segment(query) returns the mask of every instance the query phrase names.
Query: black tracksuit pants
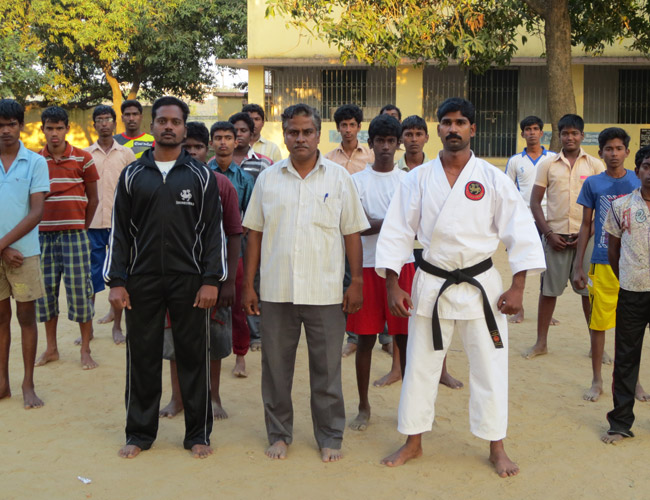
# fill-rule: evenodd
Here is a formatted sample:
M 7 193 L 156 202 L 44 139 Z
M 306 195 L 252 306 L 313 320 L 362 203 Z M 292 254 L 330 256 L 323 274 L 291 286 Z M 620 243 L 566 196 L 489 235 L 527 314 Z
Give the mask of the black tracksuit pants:
M 613 395 L 614 409 L 606 415 L 610 425 L 609 433 L 631 437 L 634 434 L 630 430 L 634 421 L 633 409 L 635 401 L 635 389 L 638 379 L 643 339 L 646 327 L 650 322 L 650 292 L 632 292 L 620 288 L 616 313 L 615 348 L 615 354 L 612 391 Z
M 127 347 L 126 406 L 126 443 L 136 445 L 144 450 L 150 448 L 157 435 L 162 384 L 162 364 L 165 312 L 169 310 L 181 392 L 184 409 L 186 431 L 183 444 L 187 450 L 196 444 L 209 445 L 213 421 L 209 382 L 209 310 L 193 307 L 195 296 L 201 285 L 202 278 L 198 275 L 175 275 L 169 276 L 147 275 L 130 276 L 126 287 L 130 297 L 131 309 L 126 310 Z

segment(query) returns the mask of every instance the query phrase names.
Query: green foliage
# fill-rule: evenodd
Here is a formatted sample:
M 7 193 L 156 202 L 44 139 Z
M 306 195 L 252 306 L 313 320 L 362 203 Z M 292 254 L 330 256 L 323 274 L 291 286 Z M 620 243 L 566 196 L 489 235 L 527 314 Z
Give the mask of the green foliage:
M 214 57 L 238 57 L 246 51 L 246 0 L 166 0 L 160 3 L 149 0 L 35 0 L 11 3 L 7 0 L 0 0 L 3 10 L 22 9 L 22 16 L 14 16 L 16 23 L 11 30 L 4 22 L 0 30 L 0 73 L 0 90 L 8 86 L 4 82 L 22 81 L 29 82 L 29 87 L 23 91 L 24 95 L 40 94 L 46 101 L 90 106 L 111 96 L 118 100 L 141 89 L 144 97 L 152 98 L 167 92 L 199 99 L 205 94 L 205 86 L 212 81 L 211 65 Z M 20 65 L 10 61 L 5 54 L 12 54 L 24 62 Z M 25 35 L 16 41 L 15 31 Z

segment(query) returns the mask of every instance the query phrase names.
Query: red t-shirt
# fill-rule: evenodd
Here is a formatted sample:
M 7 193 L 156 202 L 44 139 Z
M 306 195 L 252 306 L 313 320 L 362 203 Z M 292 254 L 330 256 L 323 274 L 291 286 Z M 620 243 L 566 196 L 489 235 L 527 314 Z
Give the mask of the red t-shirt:
M 238 196 L 235 188 L 231 181 L 223 174 L 213 170 L 216 177 L 222 206 L 222 222 L 225 235 L 228 236 L 244 233 L 242 228 L 238 202 Z
M 46 146 L 40 153 L 47 160 L 50 180 L 50 191 L 46 197 L 43 210 L 43 216 L 39 226 L 39 231 L 55 231 L 85 229 L 86 209 L 88 202 L 86 195 L 86 184 L 97 181 L 99 177 L 91 154 L 73 146 L 66 142 L 66 148 L 62 157 L 56 160 L 51 156 Z

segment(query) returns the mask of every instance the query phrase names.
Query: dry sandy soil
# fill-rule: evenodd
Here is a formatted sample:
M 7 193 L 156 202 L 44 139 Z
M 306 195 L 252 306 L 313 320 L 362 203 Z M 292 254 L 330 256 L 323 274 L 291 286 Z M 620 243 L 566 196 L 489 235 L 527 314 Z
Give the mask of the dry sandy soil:
M 339 463 L 321 464 L 311 430 L 306 346 L 300 343 L 294 386 L 295 438 L 286 461 L 272 461 L 264 455 L 266 443 L 260 392 L 260 353 L 252 352 L 247 355 L 249 378 L 236 380 L 230 373 L 235 358 L 223 360 L 222 398 L 230 419 L 215 423 L 212 439 L 216 454 L 206 460 L 194 460 L 182 447 L 183 417 L 162 420 L 156 445 L 133 461 L 120 458 L 116 454 L 123 442 L 125 366 L 125 346 L 113 346 L 108 325 L 96 325 L 92 350 L 99 369 L 82 372 L 74 340 L 78 335 L 77 326 L 62 318 L 59 328 L 61 360 L 36 369 L 37 392 L 46 404 L 43 409 L 24 411 L 20 391 L 22 372 L 19 329 L 14 319 L 10 370 L 14 397 L 0 402 L 0 499 L 97 499 L 248 498 L 409 499 L 413 498 L 442 499 L 650 498 L 650 477 L 647 470 L 650 459 L 650 403 L 636 403 L 636 437 L 614 446 L 601 443 L 598 438 L 606 429 L 605 413 L 611 408 L 611 365 L 604 368 L 606 392 L 597 403 L 583 401 L 582 394 L 591 381 L 588 338 L 578 296 L 568 291 L 559 301 L 555 316 L 562 323 L 550 330 L 550 354 L 528 362 L 519 354 L 534 341 L 538 277 L 530 278 L 525 295 L 526 321 L 510 328 L 510 425 L 506 448 L 522 469 L 516 478 L 500 479 L 487 461 L 487 445 L 468 431 L 468 386 L 458 392 L 441 387 L 434 430 L 425 436 L 423 457 L 395 470 L 379 464 L 380 459 L 400 446 L 404 439 L 396 430 L 396 409 L 399 399 L 400 383 L 386 388 L 371 388 L 372 422 L 365 432 L 346 431 L 343 447 L 345 458 Z M 348 421 L 355 417 L 357 401 L 353 358 L 343 359 L 344 390 Z M 467 382 L 469 366 L 459 338 L 453 340 L 448 363 L 453 374 Z M 390 368 L 390 358 L 376 347 L 372 370 L 373 381 Z M 495 260 L 507 284 L 510 279 L 504 251 L 498 251 Z M 98 293 L 98 318 L 107 311 L 107 292 Z M 170 398 L 167 365 L 164 374 L 163 404 Z M 650 369 L 642 369 L 641 378 L 650 389 Z M 607 338 L 607 351 L 613 355 L 613 331 Z M 45 346 L 42 324 L 39 354 Z M 91 478 L 92 484 L 83 484 L 77 477 Z

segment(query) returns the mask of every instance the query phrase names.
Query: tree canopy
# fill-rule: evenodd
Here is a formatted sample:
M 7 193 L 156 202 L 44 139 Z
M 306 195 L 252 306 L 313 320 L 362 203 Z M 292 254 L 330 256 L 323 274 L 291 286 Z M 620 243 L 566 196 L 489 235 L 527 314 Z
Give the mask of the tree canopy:
M 163 2 L 151 0 L 33 0 L 29 2 L 13 2 L 1 0 L 1 13 L 19 9 L 21 15 L 13 14 L 13 29 L 3 23 L 0 33 L 0 55 L 10 54 L 10 59 L 0 62 L 0 91 L 18 96 L 39 94 L 48 102 L 91 105 L 107 98 L 112 100 L 117 113 L 124 97 L 134 98 L 139 95 L 146 98 L 154 98 L 165 92 L 200 100 L 213 80 L 212 67 L 214 57 L 237 57 L 244 53 L 246 46 L 246 0 L 167 0 Z M 29 83 L 26 88 L 21 88 L 20 81 Z
M 268 0 L 267 15 L 280 14 L 288 18 L 288 23 L 328 42 L 339 50 L 343 63 L 352 59 L 375 65 L 396 66 L 405 59 L 417 64 L 433 64 L 443 67 L 452 61 L 470 70 L 482 72 L 492 66 L 507 65 L 520 45 L 527 42 L 524 32 L 543 35 L 547 62 L 549 112 L 554 127 L 562 114 L 576 110 L 571 74 L 571 46 L 582 45 L 588 53 L 599 54 L 609 45 L 624 39 L 630 39 L 629 48 L 647 53 L 650 46 L 650 24 L 648 20 L 648 3 L 643 0 L 513 0 Z

